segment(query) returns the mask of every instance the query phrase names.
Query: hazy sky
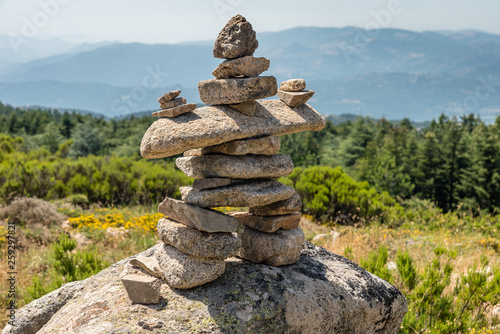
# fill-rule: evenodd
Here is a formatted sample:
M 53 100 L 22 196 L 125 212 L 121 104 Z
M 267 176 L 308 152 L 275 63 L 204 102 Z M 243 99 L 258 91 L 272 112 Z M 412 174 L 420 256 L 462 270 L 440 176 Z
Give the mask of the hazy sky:
M 187 0 L 183 1 L 159 0 L 0 0 L 0 34 L 13 34 L 39 37 L 62 36 L 74 36 L 88 41 L 117 40 L 128 42 L 136 41 L 146 43 L 174 43 L 182 41 L 211 40 L 215 38 L 228 19 L 232 16 L 239 13 L 245 16 L 258 32 L 281 30 L 298 26 L 342 27 L 347 25 L 372 28 L 401 28 L 419 31 L 428 30 L 450 30 L 475 29 L 500 34 L 500 0 L 294 0 Z

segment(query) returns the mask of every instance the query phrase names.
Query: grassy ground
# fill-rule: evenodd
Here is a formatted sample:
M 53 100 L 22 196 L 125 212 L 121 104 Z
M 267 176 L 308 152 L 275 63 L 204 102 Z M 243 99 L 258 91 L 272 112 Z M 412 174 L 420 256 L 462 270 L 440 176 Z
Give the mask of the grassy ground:
M 101 257 L 102 264 L 109 265 L 149 248 L 158 242 L 155 229 L 157 220 L 161 217 L 154 207 L 102 208 L 93 205 L 84 209 L 62 201 L 54 204 L 60 216 L 60 221 L 39 224 L 31 222 L 27 224 L 19 223 L 17 236 L 21 243 L 17 252 L 18 272 L 17 276 L 18 308 L 34 298 L 32 286 L 34 279 L 38 278 L 48 286 L 56 281 L 54 269 L 54 246 L 58 241 L 57 236 L 63 232 L 76 241 L 77 247 L 70 253 L 91 252 Z M 379 250 L 381 245 L 387 246 L 387 259 L 385 265 L 395 278 L 397 253 L 407 251 L 414 260 L 414 266 L 419 273 L 425 272 L 424 268 L 436 258 L 434 250 L 440 248 L 455 252 L 450 260 L 453 268 L 451 275 L 451 283 L 445 287 L 444 295 L 452 295 L 455 285 L 468 270 L 486 258 L 489 259 L 488 268 L 500 268 L 500 259 L 497 239 L 491 237 L 491 232 L 485 233 L 468 229 L 433 228 L 426 229 L 411 223 L 392 229 L 376 223 L 361 227 L 327 226 L 312 221 L 311 217 L 304 216 L 300 224 L 306 235 L 306 239 L 335 253 L 348 257 L 356 263 L 361 263 Z M 0 252 L 2 260 L 0 264 L 0 293 L 1 307 L 5 309 L 7 301 L 7 248 L 5 236 L 7 219 L 2 219 L 0 211 Z M 464 333 L 500 333 L 499 321 L 490 317 L 486 326 L 468 328 Z M 405 292 L 405 287 L 396 277 L 393 283 Z M 0 320 L 0 328 L 6 324 L 7 318 L 3 316 Z M 404 332 L 436 332 L 428 329 L 423 331 L 401 331 Z M 486 308 L 480 312 L 490 312 Z

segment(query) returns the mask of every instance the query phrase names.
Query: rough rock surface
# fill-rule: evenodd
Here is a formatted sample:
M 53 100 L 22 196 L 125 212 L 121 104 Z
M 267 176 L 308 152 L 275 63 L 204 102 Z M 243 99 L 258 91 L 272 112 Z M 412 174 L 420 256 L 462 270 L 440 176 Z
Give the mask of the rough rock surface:
M 155 277 L 132 274 L 124 277 L 121 280 L 132 302 L 140 304 L 156 304 L 159 302 L 160 296 L 161 281 Z
M 256 215 L 261 216 L 274 216 L 290 214 L 295 212 L 299 212 L 301 210 L 302 202 L 300 197 L 296 192 L 294 195 L 287 199 L 283 201 L 276 202 L 266 206 L 257 207 L 249 208 L 249 212 Z
M 176 166 L 189 177 L 196 178 L 207 178 L 211 177 L 218 178 L 245 179 L 268 178 L 279 178 L 291 174 L 293 170 L 293 163 L 291 159 L 288 155 L 280 154 L 275 155 L 247 155 L 241 156 L 219 155 L 207 155 L 191 157 L 183 157 L 176 159 Z
M 241 155 L 253 154 L 256 155 L 270 155 L 277 154 L 281 147 L 280 137 L 263 137 L 265 138 L 239 140 L 226 143 L 219 145 L 207 147 L 201 149 L 201 154 L 204 155 L 212 154 Z
M 301 218 L 301 214 L 297 212 L 289 215 L 271 216 L 266 217 L 262 216 L 258 216 L 248 213 L 240 212 L 236 212 L 229 215 L 239 219 L 238 220 L 241 224 L 252 228 L 253 229 L 261 232 L 270 233 L 276 232 L 279 228 L 286 230 L 293 230 L 298 228 Z
M 160 106 L 162 110 L 165 110 L 173 108 L 186 104 L 187 100 L 183 97 L 179 97 L 181 98 L 177 98 L 168 102 L 162 103 Z
M 280 90 L 291 92 L 298 92 L 303 90 L 306 88 L 306 84 L 304 79 L 290 79 L 290 80 L 283 82 L 280 86 Z
M 147 272 L 148 273 L 154 276 L 159 278 L 163 278 L 159 265 L 155 258 L 151 257 L 138 256 L 130 261 L 130 264 L 137 267 L 141 268 Z
M 253 117 L 255 114 L 257 106 L 257 102 L 253 100 L 249 100 L 251 101 L 246 101 L 241 103 L 235 104 L 231 104 L 230 107 L 235 110 L 247 116 Z
M 218 280 L 190 290 L 178 290 L 162 285 L 160 302 L 156 305 L 132 305 L 119 278 L 139 272 L 128 264 L 130 258 L 117 263 L 86 280 L 67 284 L 18 310 L 16 328 L 8 327 L 2 333 L 7 334 L 58 333 L 74 333 L 79 334 L 142 333 L 144 324 L 151 324 L 147 333 L 230 333 L 279 334 L 283 333 L 324 334 L 390 334 L 397 333 L 407 308 L 405 298 L 396 288 L 341 256 L 334 254 L 306 242 L 298 262 L 292 265 L 278 268 L 255 264 L 240 259 L 229 259 L 226 264 L 226 271 Z M 152 256 L 161 245 L 157 245 L 139 255 Z
M 191 104 L 186 104 L 176 107 L 165 110 L 158 111 L 153 113 L 152 116 L 155 117 L 167 117 L 172 118 L 195 110 L 197 106 L 195 103 L 189 103 Z
M 305 91 L 299 92 L 287 92 L 282 90 L 278 90 L 278 95 L 282 101 L 283 101 L 289 106 L 293 108 L 295 108 L 305 104 L 314 94 L 315 92 L 312 90 Z
M 246 116 L 226 106 L 208 107 L 199 108 L 192 112 L 181 115 L 175 118 L 161 118 L 154 122 L 143 137 L 141 144 L 141 153 L 144 158 L 149 159 L 162 158 L 182 153 L 190 149 L 216 145 L 235 140 L 259 136 L 277 136 L 306 131 L 319 131 L 325 127 L 325 119 L 307 104 L 293 110 L 280 100 L 258 101 L 255 117 Z
M 219 34 L 214 44 L 213 53 L 214 57 L 224 59 L 229 59 L 252 55 L 258 47 L 258 42 L 256 38 L 256 33 L 253 29 L 251 24 L 241 15 L 236 15 L 229 21 Z
M 241 241 L 230 233 L 211 233 L 201 232 L 197 230 L 176 222 L 170 219 L 161 219 L 158 223 L 157 229 L 159 236 L 163 242 L 170 245 L 187 254 L 198 257 L 213 259 L 224 259 L 236 255 L 241 247 Z
M 167 244 L 163 244 L 156 252 L 156 256 L 166 282 L 170 287 L 178 289 L 188 289 L 208 283 L 216 279 L 224 273 L 225 267 L 225 260 L 209 259 L 194 257 L 183 252 Z
M 209 189 L 214 188 L 231 185 L 232 184 L 232 180 L 228 178 L 206 178 L 202 179 L 198 179 L 194 180 L 193 185 L 193 189 L 198 190 Z
M 251 56 L 247 56 L 240 58 L 231 60 L 227 60 L 220 64 L 212 73 L 217 79 L 221 79 L 234 78 L 239 76 L 250 77 L 255 77 L 268 70 L 270 65 L 270 61 L 264 57 L 258 58 Z
M 251 100 L 255 100 L 273 96 L 277 94 L 277 82 L 275 77 L 271 76 L 261 76 L 257 77 L 224 79 L 214 79 L 202 81 L 199 82 L 198 87 L 200 98 L 202 102 L 208 105 L 213 105 L 236 104 Z
M 301 228 L 293 230 L 279 230 L 274 233 L 268 233 L 260 232 L 248 227 L 246 227 L 237 233 L 242 242 L 242 246 L 240 250 L 239 257 L 255 263 L 265 263 L 274 266 L 281 266 L 296 263 L 299 259 L 301 250 L 305 240 L 305 236 Z
M 266 205 L 271 203 L 289 198 L 295 193 L 294 189 L 283 184 L 277 181 L 261 181 L 234 185 L 213 189 L 209 189 L 197 191 L 189 187 L 181 187 L 180 189 L 183 201 L 195 206 L 208 208 L 215 207 L 249 207 Z
M 196 228 L 197 230 L 211 233 L 222 232 L 235 232 L 239 225 L 237 219 L 214 210 L 210 210 L 194 206 L 168 197 L 158 206 L 158 211 L 176 221 L 190 227 Z
M 165 93 L 162 97 L 161 96 L 158 100 L 159 103 L 162 104 L 170 101 L 176 98 L 180 95 L 181 91 L 182 90 L 176 90 Z

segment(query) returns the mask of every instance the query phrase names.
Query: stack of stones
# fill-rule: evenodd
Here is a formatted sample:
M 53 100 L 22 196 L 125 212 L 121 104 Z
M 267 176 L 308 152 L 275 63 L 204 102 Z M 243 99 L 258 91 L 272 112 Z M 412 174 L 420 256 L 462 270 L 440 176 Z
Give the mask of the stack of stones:
M 153 113 L 153 117 L 176 117 L 185 113 L 190 112 L 195 110 L 197 106 L 194 103 L 188 104 L 184 97 L 178 97 L 182 90 L 174 90 L 166 93 L 161 97 L 157 100 L 159 101 L 161 110 Z
M 325 126 L 324 118 L 304 102 L 292 108 L 284 101 L 277 100 L 261 101 L 257 100 L 276 95 L 278 90 L 275 77 L 259 75 L 269 68 L 269 60 L 262 58 L 254 58 L 253 54 L 258 45 L 255 32 L 245 18 L 239 15 L 230 20 L 221 32 L 214 46 L 214 56 L 227 59 L 213 72 L 216 79 L 199 82 L 200 98 L 207 106 L 173 118 L 162 117 L 149 128 L 141 144 L 141 155 L 146 158 L 161 158 L 183 153 L 183 157 L 177 159 L 176 164 L 186 175 L 195 179 L 192 187 L 180 187 L 182 202 L 168 197 L 159 205 L 159 212 L 169 217 L 158 221 L 158 232 L 163 244 L 156 254 L 160 269 L 165 280 L 172 288 L 187 289 L 213 281 L 225 272 L 225 259 L 236 256 L 252 262 L 280 266 L 298 262 L 305 238 L 299 226 L 301 201 L 294 189 L 274 180 L 292 173 L 294 165 L 289 156 L 277 153 L 280 149 L 280 135 L 312 130 L 317 132 Z M 248 212 L 232 212 L 225 214 L 211 209 L 219 207 L 248 208 Z

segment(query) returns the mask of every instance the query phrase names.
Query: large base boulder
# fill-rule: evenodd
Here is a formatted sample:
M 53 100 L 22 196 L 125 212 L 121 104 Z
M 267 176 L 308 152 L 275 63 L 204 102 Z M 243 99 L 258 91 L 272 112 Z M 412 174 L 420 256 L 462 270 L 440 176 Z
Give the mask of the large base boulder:
M 314 334 L 341 333 L 397 333 L 407 308 L 405 297 L 393 286 L 346 259 L 306 242 L 299 261 L 292 265 L 277 268 L 234 258 L 227 260 L 227 271 L 215 281 L 189 290 L 178 290 L 162 285 L 159 304 L 147 305 L 133 304 L 120 281 L 122 277 L 137 273 L 137 268 L 129 264 L 130 259 L 123 260 L 98 274 L 84 281 L 71 283 L 25 306 L 16 313 L 16 327 L 5 328 L 3 334 L 24 333 L 143 333 L 147 325 L 147 333 L 290 333 Z M 139 255 L 151 257 L 159 246 L 158 245 Z

